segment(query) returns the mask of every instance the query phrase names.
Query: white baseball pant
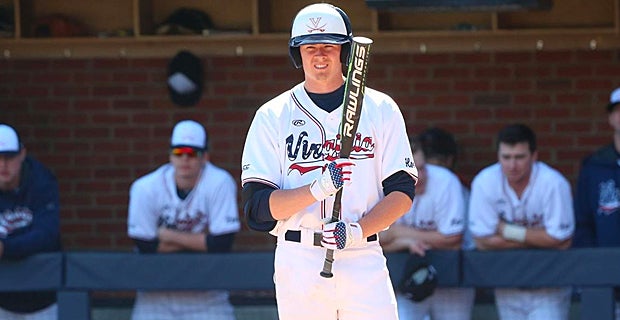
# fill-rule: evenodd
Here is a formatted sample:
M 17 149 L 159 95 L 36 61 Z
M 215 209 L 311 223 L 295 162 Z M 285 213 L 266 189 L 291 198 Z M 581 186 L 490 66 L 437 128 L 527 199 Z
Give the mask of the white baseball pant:
M 400 294 L 397 294 L 399 320 L 423 320 L 427 319 L 438 320 L 470 320 L 471 318 L 475 295 L 475 288 L 437 288 L 433 294 L 423 301 L 417 303 Z
M 334 252 L 333 278 L 323 278 L 319 274 L 323 267 L 326 249 L 322 247 L 318 247 L 304 241 L 301 243 L 284 240 L 284 236 L 279 236 L 275 254 L 275 272 L 274 276 L 279 320 L 397 320 L 396 300 L 383 253 L 378 241 L 369 242 L 364 247 L 347 249 Z
M 234 309 L 228 300 L 227 294 L 217 291 L 170 291 L 168 292 L 138 292 L 132 314 L 132 320 L 235 320 Z
M 500 320 L 567 320 L 569 316 L 570 306 L 571 288 L 551 288 L 529 289 L 495 289 L 495 298 Z

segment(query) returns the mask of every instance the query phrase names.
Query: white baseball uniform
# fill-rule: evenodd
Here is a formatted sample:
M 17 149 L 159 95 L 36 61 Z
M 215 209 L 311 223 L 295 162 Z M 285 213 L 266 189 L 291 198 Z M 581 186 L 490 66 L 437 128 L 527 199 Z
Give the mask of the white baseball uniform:
M 203 168 L 199 180 L 194 188 L 184 200 L 178 196 L 174 179 L 174 167 L 168 163 L 135 181 L 131 186 L 128 222 L 128 233 L 131 238 L 150 241 L 157 238 L 159 227 L 163 225 L 181 231 L 196 233 L 207 233 L 214 236 L 237 232 L 240 228 L 237 203 L 237 187 L 231 175 L 226 171 L 208 162 Z M 132 319 L 169 319 L 173 320 L 188 319 L 205 319 L 230 320 L 234 319 L 234 310 L 228 300 L 228 292 L 215 291 L 163 292 L 138 292 L 133 312 Z
M 558 171 L 541 162 L 534 162 L 529 183 L 520 199 L 509 185 L 501 170 L 499 162 L 482 170 L 474 179 L 472 183 L 469 212 L 470 216 L 469 227 L 474 237 L 486 237 L 495 234 L 500 219 L 510 223 L 530 228 L 543 228 L 550 236 L 559 240 L 571 239 L 574 229 L 573 203 L 570 184 Z M 495 293 L 498 310 L 502 319 L 567 319 L 570 306 L 570 288 L 556 288 L 552 289 L 542 288 L 533 290 L 511 289 L 496 289 Z
M 327 249 L 313 245 L 313 233 L 321 231 L 321 219 L 332 216 L 333 196 L 322 202 L 316 202 L 283 221 L 278 221 L 276 226 L 270 233 L 278 238 L 275 256 L 275 272 L 276 294 L 280 319 L 352 319 L 397 319 L 394 293 L 379 241 L 368 241 L 363 246 L 334 252 L 333 278 L 327 279 L 320 276 Z M 305 84 L 301 83 L 258 108 L 248 133 L 242 158 L 242 183 L 259 182 L 277 189 L 291 189 L 306 185 L 321 176 L 323 167 L 339 157 L 339 142 L 338 135 L 342 112 L 342 106 L 329 113 L 316 106 L 304 89 Z M 359 126 L 350 158 L 355 164 L 351 176 L 352 185 L 343 189 L 341 220 L 355 222 L 368 212 L 383 198 L 382 181 L 397 172 L 404 171 L 415 177 L 417 176 L 402 115 L 396 103 L 388 96 L 370 88 L 366 88 Z M 300 242 L 285 240 L 288 230 L 299 230 L 301 237 Z
M 465 228 L 465 200 L 462 185 L 457 176 L 446 168 L 427 163 L 425 166 L 427 175 L 427 187 L 423 193 L 416 195 L 410 210 L 395 223 L 421 230 L 436 231 L 446 236 L 463 233 Z M 433 294 L 423 301 L 417 303 L 399 294 L 397 294 L 399 315 L 400 320 L 421 320 L 430 315 L 432 320 L 449 320 L 470 319 L 475 295 L 473 288 L 437 288 Z

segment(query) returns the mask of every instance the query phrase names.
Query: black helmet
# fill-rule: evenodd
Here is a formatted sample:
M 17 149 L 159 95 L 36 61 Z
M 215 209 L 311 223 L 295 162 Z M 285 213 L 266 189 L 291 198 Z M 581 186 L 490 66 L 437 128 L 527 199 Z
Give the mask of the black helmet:
M 352 34 L 350 20 L 344 11 L 337 7 L 326 3 L 319 3 L 307 6 L 300 10 L 297 14 L 293 22 L 289 44 L 289 54 L 295 67 L 300 68 L 302 64 L 299 46 L 306 44 L 335 44 L 342 45 L 341 52 L 341 62 L 346 65 L 348 62 L 350 54 Z

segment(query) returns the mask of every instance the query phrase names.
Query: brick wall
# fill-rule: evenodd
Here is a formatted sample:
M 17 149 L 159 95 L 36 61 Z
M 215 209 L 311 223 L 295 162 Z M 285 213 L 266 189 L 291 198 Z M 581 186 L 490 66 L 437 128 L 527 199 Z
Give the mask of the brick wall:
M 239 182 L 241 152 L 248 126 L 257 106 L 302 80 L 302 72 L 293 70 L 287 57 L 204 57 L 206 77 L 203 99 L 197 107 L 180 109 L 169 102 L 166 84 L 167 59 L 4 60 L 0 60 L 0 121 L 12 124 L 19 130 L 30 153 L 47 164 L 59 178 L 61 193 L 61 214 L 63 239 L 66 249 L 129 250 L 132 244 L 126 235 L 126 212 L 129 183 L 167 160 L 167 145 L 172 126 L 180 119 L 192 118 L 203 123 L 210 133 L 212 162 L 230 171 Z M 539 135 L 540 159 L 559 169 L 574 183 L 581 157 L 611 140 L 604 107 L 612 89 L 620 84 L 620 51 L 561 51 L 452 54 L 374 54 L 367 85 L 388 93 L 400 104 L 411 135 L 429 126 L 442 126 L 456 134 L 462 152 L 456 168 L 468 182 L 479 169 L 495 161 L 494 138 L 498 129 L 508 122 L 524 122 L 533 127 Z M 273 237 L 244 230 L 236 242 L 236 251 L 267 250 L 273 247 Z

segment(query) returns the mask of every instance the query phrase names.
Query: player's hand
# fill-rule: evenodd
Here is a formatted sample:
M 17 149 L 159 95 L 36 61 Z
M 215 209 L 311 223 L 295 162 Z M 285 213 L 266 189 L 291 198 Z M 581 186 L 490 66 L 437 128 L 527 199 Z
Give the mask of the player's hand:
M 425 242 L 412 239 L 408 238 L 408 246 L 409 252 L 413 254 L 417 254 L 423 257 L 424 257 L 427 249 L 428 251 L 431 247 L 426 243 Z
M 325 224 L 324 224 L 321 244 L 323 247 L 333 250 L 341 250 L 349 247 L 358 246 L 364 242 L 362 227 L 357 223 L 348 223 L 341 221 Z
M 350 176 L 351 174 L 351 166 L 356 165 L 347 158 L 340 158 L 328 164 L 321 177 L 312 182 L 310 186 L 310 190 L 312 194 L 317 201 L 321 201 L 328 197 L 333 195 L 344 186 L 347 186 L 351 184 Z

